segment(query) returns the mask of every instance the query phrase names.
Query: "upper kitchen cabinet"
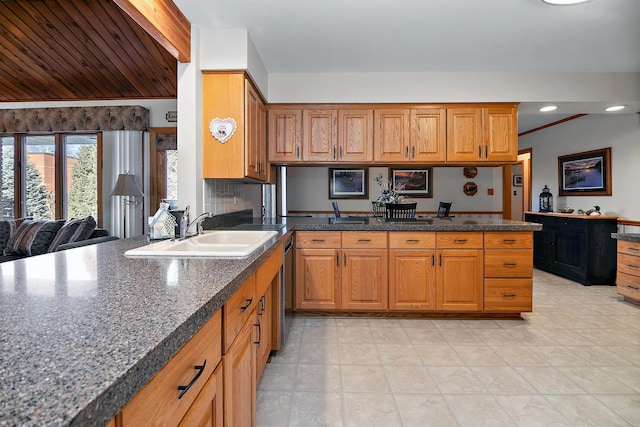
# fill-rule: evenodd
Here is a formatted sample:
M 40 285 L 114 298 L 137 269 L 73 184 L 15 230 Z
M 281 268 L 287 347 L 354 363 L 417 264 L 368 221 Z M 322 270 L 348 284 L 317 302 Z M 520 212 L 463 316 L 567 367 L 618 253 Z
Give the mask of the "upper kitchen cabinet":
M 268 170 L 266 160 L 266 108 L 263 100 L 244 72 L 219 73 L 215 72 L 203 72 L 203 178 L 243 179 L 248 178 L 265 182 L 268 178 Z M 230 118 L 237 124 L 234 133 Z M 216 123 L 212 124 L 213 119 L 220 119 Z
M 302 157 L 305 162 L 313 162 L 337 161 L 337 120 L 337 110 L 333 109 L 304 109 L 302 113 L 303 115 L 303 146 Z
M 447 162 L 457 162 L 466 164 L 477 163 L 496 163 L 515 162 L 517 158 L 517 119 L 515 106 L 497 106 L 483 108 L 473 107 L 451 108 L 447 109 Z
M 402 108 L 375 109 L 374 156 L 374 161 L 379 162 L 395 162 L 407 160 L 409 147 L 410 110 Z
M 289 107 L 269 107 L 268 116 L 268 131 L 269 161 L 276 163 L 294 163 L 302 161 L 302 149 L 301 145 L 302 125 L 302 110 Z
M 407 160 L 421 162 L 444 162 L 446 159 L 446 148 L 447 144 L 446 131 L 446 109 L 442 108 L 413 108 L 410 113 L 411 119 L 411 133 L 409 150 L 407 150 L 408 158 Z

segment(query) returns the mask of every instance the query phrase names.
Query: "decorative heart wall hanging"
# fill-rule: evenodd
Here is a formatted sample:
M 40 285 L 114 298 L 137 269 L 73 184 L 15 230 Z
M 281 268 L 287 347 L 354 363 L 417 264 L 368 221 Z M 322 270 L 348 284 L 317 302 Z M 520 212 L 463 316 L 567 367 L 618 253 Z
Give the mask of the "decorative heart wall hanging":
M 232 118 L 227 118 L 223 119 L 217 118 L 210 120 L 209 129 L 213 137 L 222 143 L 227 142 L 233 135 L 237 127 L 236 121 Z

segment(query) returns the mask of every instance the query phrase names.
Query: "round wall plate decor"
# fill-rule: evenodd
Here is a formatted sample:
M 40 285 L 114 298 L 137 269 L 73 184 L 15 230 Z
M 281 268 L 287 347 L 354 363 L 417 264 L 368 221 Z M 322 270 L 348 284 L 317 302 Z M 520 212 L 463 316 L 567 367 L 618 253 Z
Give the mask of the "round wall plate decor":
M 477 184 L 473 182 L 467 182 L 466 184 L 465 182 L 463 189 L 464 193 L 468 196 L 472 196 L 476 194 L 478 190 Z
M 463 172 L 464 176 L 468 178 L 474 178 L 477 174 L 477 168 L 475 167 L 464 167 Z
M 236 121 L 232 118 L 227 118 L 223 119 L 217 118 L 210 120 L 209 129 L 213 137 L 222 143 L 227 142 L 233 135 L 237 127 Z

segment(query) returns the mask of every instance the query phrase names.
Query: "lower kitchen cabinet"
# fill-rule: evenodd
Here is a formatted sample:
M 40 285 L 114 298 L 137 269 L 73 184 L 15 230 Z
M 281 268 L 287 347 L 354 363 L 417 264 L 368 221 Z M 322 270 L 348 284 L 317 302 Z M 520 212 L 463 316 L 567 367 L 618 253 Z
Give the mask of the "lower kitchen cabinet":
M 341 304 L 340 273 L 340 262 L 341 232 L 314 232 L 296 232 L 295 269 L 295 289 L 294 308 L 298 310 L 338 310 Z
M 617 245 L 618 256 L 617 269 L 617 293 L 632 301 L 640 302 L 640 242 L 634 242 L 618 240 Z
M 223 357 L 224 395 L 224 425 L 228 427 L 249 427 L 255 425 L 256 403 L 256 347 L 254 343 L 255 311 L 251 315 L 240 331 L 227 352 Z
M 256 310 L 256 322 L 258 329 L 257 334 L 258 334 L 256 342 L 257 347 L 256 366 L 256 380 L 258 383 L 270 355 L 272 348 L 272 339 L 271 341 L 273 326 L 272 318 L 273 312 L 273 307 L 272 288 L 270 285 L 266 292 L 259 298 Z
M 179 425 L 181 427 L 223 427 L 223 371 L 222 364 L 219 364 L 206 383 L 198 396 Z
M 200 393 L 220 362 L 221 338 L 220 338 L 222 319 L 221 310 L 217 311 L 213 316 L 194 336 L 130 401 L 122 410 L 122 426 L 159 425 L 175 426 L 179 424 Z
M 453 249 L 451 250 L 437 250 L 436 255 L 438 265 L 436 271 L 436 310 L 461 312 L 482 311 L 483 307 L 483 249 Z
M 346 310 L 386 310 L 388 306 L 388 292 L 387 275 L 388 257 L 386 249 L 343 249 L 342 254 L 343 261 L 341 284 L 342 302 L 341 309 Z

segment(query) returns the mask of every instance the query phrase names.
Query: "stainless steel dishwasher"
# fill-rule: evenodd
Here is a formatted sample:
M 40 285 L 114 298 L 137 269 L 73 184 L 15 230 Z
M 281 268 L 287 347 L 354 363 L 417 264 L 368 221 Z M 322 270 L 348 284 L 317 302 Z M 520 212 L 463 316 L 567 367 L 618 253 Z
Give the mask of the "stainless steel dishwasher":
M 293 239 L 290 235 L 283 245 L 284 256 L 283 257 L 283 264 L 281 270 L 281 292 L 280 329 L 281 343 L 283 346 L 286 340 L 285 315 L 285 310 L 291 310 L 293 306 Z

